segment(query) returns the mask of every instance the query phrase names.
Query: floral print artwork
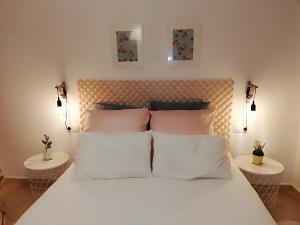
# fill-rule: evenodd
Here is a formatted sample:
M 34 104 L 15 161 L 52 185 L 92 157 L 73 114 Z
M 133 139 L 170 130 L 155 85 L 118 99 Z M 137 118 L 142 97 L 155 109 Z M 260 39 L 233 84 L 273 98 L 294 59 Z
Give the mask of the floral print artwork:
M 138 61 L 137 52 L 137 40 L 134 40 L 130 38 L 132 33 L 132 31 L 118 31 L 116 32 L 117 44 L 117 54 L 118 60 L 119 62 Z
M 173 59 L 174 61 L 181 60 L 193 60 L 194 40 L 194 30 L 192 29 L 174 29 L 173 32 Z

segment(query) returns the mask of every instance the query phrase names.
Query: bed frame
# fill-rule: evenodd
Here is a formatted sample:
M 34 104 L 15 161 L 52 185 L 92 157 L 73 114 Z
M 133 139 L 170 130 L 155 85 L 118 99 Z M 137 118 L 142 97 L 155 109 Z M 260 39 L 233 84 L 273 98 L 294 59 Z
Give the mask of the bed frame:
M 81 131 L 85 131 L 86 127 L 85 126 L 87 118 L 87 111 L 93 108 L 94 103 L 101 102 L 117 103 L 148 107 L 150 102 L 153 100 L 172 102 L 201 100 L 210 102 L 210 107 L 216 109 L 216 117 L 213 125 L 215 134 L 218 134 L 223 136 L 226 142 L 226 147 L 228 151 L 230 144 L 231 122 L 232 101 L 233 93 L 233 86 L 234 82 L 231 80 L 78 80 L 78 86 L 80 98 L 80 127 Z

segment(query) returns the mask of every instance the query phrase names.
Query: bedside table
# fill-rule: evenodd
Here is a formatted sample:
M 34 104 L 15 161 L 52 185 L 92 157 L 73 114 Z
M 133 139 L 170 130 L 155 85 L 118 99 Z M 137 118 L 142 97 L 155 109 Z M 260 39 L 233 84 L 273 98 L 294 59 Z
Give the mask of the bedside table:
M 52 152 L 53 159 L 48 161 L 43 161 L 43 154 L 38 154 L 33 156 L 29 158 L 24 162 L 24 166 L 26 169 L 29 178 L 29 182 L 32 193 L 34 198 L 38 198 L 42 194 L 58 179 L 67 168 L 69 164 L 69 155 L 64 152 Z
M 282 174 L 284 170 L 284 166 L 276 160 L 266 157 L 264 157 L 262 165 L 254 165 L 252 162 L 252 155 L 241 155 L 234 159 L 239 168 L 245 176 L 249 182 L 256 191 L 265 205 L 269 210 L 273 209 L 275 205 L 279 188 L 280 183 Z

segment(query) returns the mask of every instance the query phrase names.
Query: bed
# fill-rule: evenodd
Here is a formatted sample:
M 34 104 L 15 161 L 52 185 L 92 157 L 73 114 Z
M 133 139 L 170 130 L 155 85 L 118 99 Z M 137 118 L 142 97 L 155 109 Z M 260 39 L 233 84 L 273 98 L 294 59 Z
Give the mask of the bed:
M 256 193 L 238 169 L 236 165 L 232 161 L 232 168 L 233 178 L 229 180 L 207 179 L 201 179 L 190 181 L 183 181 L 153 178 L 139 178 L 108 180 L 80 180 L 72 179 L 72 173 L 74 166 L 73 164 L 52 187 L 39 199 L 35 203 L 22 217 L 16 224 L 19 225 L 51 225 L 55 224 L 74 225 L 80 225 L 84 224 L 95 225 L 103 224 L 108 225 L 139 225 L 143 224 L 168 225 L 192 225 L 196 224 L 215 225 L 275 225 L 274 221 L 266 209 Z
M 200 178 L 189 180 L 166 179 L 158 177 L 115 179 L 76 179 L 74 163 L 47 192 L 38 199 L 35 203 L 20 219 L 16 225 L 46 225 L 50 224 L 79 225 L 85 224 L 94 225 L 98 224 L 109 225 L 192 225 L 196 224 L 215 225 L 275 225 L 274 221 L 254 190 L 230 157 L 232 179 L 206 179 Z M 106 100 L 115 102 L 140 104 L 145 105 L 150 99 L 169 100 L 187 100 L 200 98 L 210 102 L 217 111 L 214 127 L 216 133 L 223 136 L 226 141 L 226 148 L 229 149 L 230 143 L 230 117 L 233 82 L 229 80 L 212 81 L 78 81 L 81 100 L 81 129 L 85 130 L 86 113 L 94 102 Z M 127 91 L 133 89 L 133 93 Z

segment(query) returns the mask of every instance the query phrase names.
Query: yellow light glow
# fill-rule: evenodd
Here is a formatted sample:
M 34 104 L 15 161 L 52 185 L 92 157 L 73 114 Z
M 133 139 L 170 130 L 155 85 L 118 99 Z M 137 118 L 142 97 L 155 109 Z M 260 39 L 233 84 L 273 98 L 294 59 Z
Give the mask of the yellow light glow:
M 56 113 L 58 117 L 62 117 L 62 119 L 65 115 L 65 111 L 66 107 L 65 109 L 65 104 L 64 100 L 60 100 L 62 101 L 62 106 L 60 107 L 56 107 L 57 109 L 56 108 Z
M 251 108 L 248 112 L 249 117 L 249 121 L 252 125 L 256 120 L 257 118 L 257 114 L 256 111 L 251 111 Z

